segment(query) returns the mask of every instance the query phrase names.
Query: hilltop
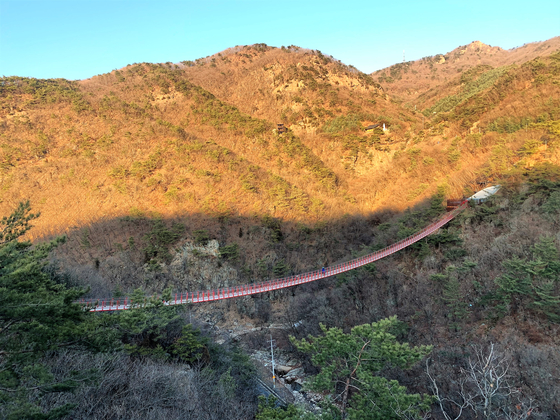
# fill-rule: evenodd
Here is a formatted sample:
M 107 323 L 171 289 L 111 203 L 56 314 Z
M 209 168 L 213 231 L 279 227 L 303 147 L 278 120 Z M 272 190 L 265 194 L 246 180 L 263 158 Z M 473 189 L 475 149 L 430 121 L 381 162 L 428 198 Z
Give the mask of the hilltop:
M 302 129 L 310 131 L 317 128 L 324 123 L 324 117 L 354 112 L 359 109 L 366 113 L 375 109 L 372 105 L 377 99 L 386 99 L 381 87 L 368 75 L 360 72 L 356 69 L 318 51 L 293 46 L 277 48 L 257 44 L 253 46 L 232 48 L 212 56 L 192 62 L 184 62 L 186 76 L 194 83 L 210 91 L 222 100 L 226 100 L 234 104 L 242 111 L 252 116 L 299 126 Z M 396 109 L 389 104 L 394 114 Z
M 29 194 L 38 204 L 50 226 L 74 226 L 109 215 L 128 214 L 132 209 L 169 214 L 184 211 L 218 214 L 267 214 L 295 219 L 312 216 L 311 221 L 375 207 L 372 196 L 351 181 L 356 178 L 351 169 L 358 156 L 344 156 L 356 148 L 363 149 L 370 158 L 387 166 L 392 145 L 400 142 L 415 116 L 391 102 L 369 77 L 320 54 L 295 48 L 273 49 L 258 45 L 222 54 L 225 63 L 214 65 L 212 57 L 195 64 L 137 64 L 80 82 L 7 78 L 2 85 L 3 205 L 7 207 Z M 327 146 L 318 134 L 329 121 L 336 131 L 350 129 L 361 134 L 348 141 L 333 137 Z M 386 123 L 392 134 L 372 137 L 364 135 L 360 128 L 371 123 Z M 255 101 L 231 92 L 241 92 L 248 83 L 259 93 Z M 273 131 L 281 121 L 290 129 L 287 134 L 280 136 Z M 366 193 L 371 196 L 359 202 L 352 196 Z M 274 107 L 263 106 L 265 99 L 275 103 Z M 217 83 L 215 78 L 225 78 L 226 82 Z
M 479 41 L 474 41 L 467 45 L 459 47 L 445 54 L 438 54 L 420 59 L 415 61 L 399 63 L 384 69 L 372 73 L 373 79 L 382 85 L 387 92 L 409 103 L 415 104 L 414 100 L 431 89 L 450 81 L 473 68 L 488 66 L 494 68 L 515 64 L 520 65 L 537 57 L 549 55 L 560 49 L 560 37 L 556 37 L 546 41 L 530 43 L 509 50 L 505 50 L 497 46 L 491 46 Z

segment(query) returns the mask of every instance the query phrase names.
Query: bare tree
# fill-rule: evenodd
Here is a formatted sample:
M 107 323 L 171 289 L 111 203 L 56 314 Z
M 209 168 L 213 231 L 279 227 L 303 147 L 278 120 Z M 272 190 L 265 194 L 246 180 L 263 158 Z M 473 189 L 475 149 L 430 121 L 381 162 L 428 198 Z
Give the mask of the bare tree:
M 509 373 L 509 363 L 507 358 L 496 349 L 492 342 L 486 352 L 481 346 L 473 346 L 474 356 L 469 358 L 466 367 L 460 369 L 461 377 L 457 383 L 457 388 L 453 395 L 444 396 L 434 377 L 429 370 L 429 360 L 426 361 L 426 370 L 431 383 L 432 390 L 443 415 L 446 420 L 457 420 L 470 411 L 478 418 L 483 418 L 489 420 L 527 420 L 536 410 L 531 399 L 524 402 L 520 389 L 512 385 Z
M 256 407 L 256 397 L 252 388 L 242 388 L 243 385 L 232 378 L 229 370 L 223 373 L 208 367 L 191 367 L 186 364 L 163 362 L 146 358 L 134 358 L 122 352 L 92 355 L 88 353 L 80 353 L 69 351 L 63 351 L 52 355 L 49 361 L 54 367 L 54 372 L 57 377 L 69 377 L 72 371 L 94 369 L 99 373 L 97 383 L 88 383 L 73 392 L 58 392 L 51 395 L 36 394 L 37 403 L 45 410 L 67 403 L 77 405 L 74 411 L 68 418 L 75 420 L 99 419 L 110 420 L 138 419 L 159 420 L 220 420 L 227 419 L 238 420 L 254 418 Z M 0 418 L 3 418 L 0 407 Z

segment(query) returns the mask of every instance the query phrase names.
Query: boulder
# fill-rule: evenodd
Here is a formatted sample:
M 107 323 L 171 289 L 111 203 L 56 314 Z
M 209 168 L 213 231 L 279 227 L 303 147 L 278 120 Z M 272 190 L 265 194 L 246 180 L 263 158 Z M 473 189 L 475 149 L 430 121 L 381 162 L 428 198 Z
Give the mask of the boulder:
M 276 365 L 275 367 L 275 371 L 278 375 L 283 376 L 287 374 L 292 370 L 293 370 L 293 367 L 281 365 Z

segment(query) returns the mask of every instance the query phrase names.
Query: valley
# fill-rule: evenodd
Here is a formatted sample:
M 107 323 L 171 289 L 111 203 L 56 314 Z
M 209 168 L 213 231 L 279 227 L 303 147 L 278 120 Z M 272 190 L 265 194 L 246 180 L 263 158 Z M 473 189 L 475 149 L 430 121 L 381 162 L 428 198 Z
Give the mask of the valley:
M 65 406 L 62 415 L 78 419 L 127 407 L 140 419 L 152 403 L 134 404 L 167 384 L 169 403 L 153 400 L 164 418 L 250 418 L 319 418 L 292 405 L 285 410 L 257 400 L 247 353 L 269 351 L 271 338 L 281 353 L 304 370 L 305 391 L 314 396 L 325 418 L 362 418 L 371 408 L 366 400 L 410 402 L 406 411 L 376 412 L 370 418 L 457 418 L 482 417 L 484 396 L 477 393 L 476 359 L 492 353 L 493 370 L 506 378 L 490 408 L 494 419 L 560 418 L 560 366 L 558 333 L 560 316 L 560 37 L 507 50 L 475 42 L 445 53 L 366 74 L 322 52 L 293 46 L 276 48 L 261 44 L 233 47 L 199 60 L 174 63 L 138 63 L 84 80 L 36 79 L 13 76 L 0 79 L 0 187 L 2 292 L 5 299 L 0 332 L 11 329 L 11 316 L 23 335 L 29 318 L 52 325 L 53 337 L 38 327 L 34 334 L 50 344 L 76 333 L 80 344 L 40 345 L 10 341 L 11 334 L 0 335 L 1 345 L 12 348 L 0 360 L 11 376 L 0 379 L 5 396 L 29 380 L 30 390 L 0 409 L 0 417 L 23 401 L 39 413 Z M 490 201 L 470 206 L 448 224 L 387 258 L 305 284 L 223 301 L 169 308 L 149 296 L 254 285 L 361 258 L 414 235 L 445 215 L 445 199 L 461 199 L 497 183 L 503 187 Z M 330 337 L 361 349 L 339 351 L 361 355 L 380 333 L 394 352 L 366 372 L 355 366 L 339 384 L 324 372 L 345 372 L 340 354 L 324 355 Z M 144 303 L 120 314 L 83 315 L 57 306 L 78 299 L 120 299 L 126 295 Z M 50 376 L 29 375 L 5 366 L 24 366 L 26 349 L 32 347 Z M 79 387 L 73 372 L 102 371 L 98 384 Z M 10 313 L 21 302 L 58 308 L 39 314 Z M 216 330 L 235 330 L 241 324 L 250 332 L 216 342 Z M 51 380 L 69 387 L 43 398 L 40 388 Z M 117 372 L 124 365 L 129 375 L 140 378 L 133 387 Z M 88 362 L 78 352 L 93 352 Z M 73 319 L 65 331 L 54 329 Z M 36 277 L 37 287 L 25 280 Z

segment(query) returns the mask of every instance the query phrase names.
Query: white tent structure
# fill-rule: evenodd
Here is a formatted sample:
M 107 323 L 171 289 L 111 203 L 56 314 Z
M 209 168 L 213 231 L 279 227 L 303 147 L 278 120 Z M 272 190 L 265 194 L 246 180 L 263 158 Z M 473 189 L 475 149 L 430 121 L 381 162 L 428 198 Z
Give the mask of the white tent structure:
M 478 192 L 467 199 L 468 201 L 472 201 L 476 204 L 482 203 L 495 194 L 501 187 L 500 185 L 495 185 L 497 186 L 492 186 L 484 189 Z

